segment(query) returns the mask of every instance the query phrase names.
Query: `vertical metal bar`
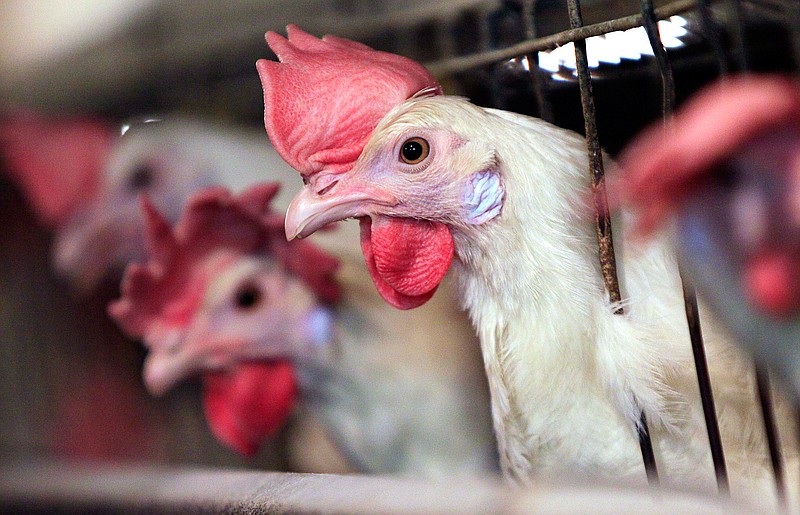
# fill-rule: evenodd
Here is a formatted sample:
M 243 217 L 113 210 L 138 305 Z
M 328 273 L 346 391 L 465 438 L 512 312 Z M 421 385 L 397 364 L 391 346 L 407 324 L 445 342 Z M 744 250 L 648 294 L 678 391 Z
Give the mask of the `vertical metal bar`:
M 793 2 L 787 2 L 784 8 L 784 12 L 788 27 L 790 31 L 794 61 L 794 66 L 795 72 L 800 72 L 800 1 L 795 1 Z
M 749 59 L 745 43 L 744 26 L 744 21 L 740 0 L 725 0 L 723 5 L 728 18 L 731 22 L 731 26 L 729 27 L 730 39 L 732 50 L 732 59 L 730 64 L 735 65 L 735 71 L 747 71 L 749 68 Z
M 701 10 L 701 19 L 706 28 L 706 35 L 715 51 L 723 77 L 733 69 L 740 71 L 747 71 L 750 66 L 745 44 L 743 20 L 740 4 L 738 0 L 726 0 L 725 7 L 733 26 L 729 28 L 731 33 L 731 41 L 733 48 L 733 58 L 729 57 L 722 49 L 722 44 L 719 30 L 713 27 L 714 23 L 710 11 L 708 0 L 697 0 Z M 759 399 L 772 468 L 775 477 L 777 494 L 780 502 L 785 506 L 787 502 L 784 480 L 785 476 L 781 456 L 780 441 L 777 429 L 773 404 L 769 388 L 769 381 L 767 372 L 756 363 L 755 367 L 757 392 Z
M 721 494 L 730 495 L 730 489 L 722 442 L 718 424 L 710 378 L 702 336 L 696 295 L 692 283 L 681 273 L 681 280 L 684 293 L 685 308 L 698 380 L 704 415 L 707 427 L 707 431 L 717 482 L 718 490 Z
M 696 369 L 698 383 L 718 490 L 721 494 L 730 496 L 730 489 L 728 476 L 711 383 L 705 352 L 696 296 L 693 285 L 683 273 L 679 271 L 683 290 L 685 310 Z M 665 123 L 674 110 L 675 98 L 675 88 L 671 64 L 660 38 L 660 34 L 654 11 L 652 0 L 640 0 L 644 27 L 653 51 L 662 82 L 662 111 Z
M 533 52 L 526 55 L 528 62 L 528 70 L 531 80 L 537 105 L 539 118 L 552 123 L 555 121 L 553 109 L 545 90 L 545 78 L 546 76 L 538 66 L 538 52 Z M 523 6 L 523 15 L 527 39 L 533 39 L 538 36 L 534 21 L 535 9 L 537 0 L 531 0 L 525 2 Z
M 607 201 L 602 153 L 597 135 L 594 103 L 588 65 L 585 40 L 575 41 L 577 70 L 585 125 L 593 194 L 596 212 L 596 224 L 601 270 L 611 302 L 615 303 L 621 301 L 613 244 L 609 210 Z M 651 485 L 658 484 L 658 472 L 645 413 L 642 411 L 637 428 L 638 437 L 648 481 Z M 573 29 L 583 26 L 579 0 L 568 0 L 570 24 Z M 614 313 L 622 315 L 623 311 L 620 306 Z
M 782 464 L 780 440 L 777 429 L 773 404 L 771 394 L 771 389 L 768 370 L 758 367 L 756 369 L 756 383 L 759 400 L 762 407 L 765 429 L 765 431 L 768 436 L 767 440 L 769 452 L 776 483 L 776 492 L 779 500 L 784 507 L 787 505 L 787 494 L 784 479 L 785 476 Z
M 773 402 L 770 391 L 768 371 L 757 363 L 755 367 L 757 392 L 759 398 L 767 443 L 779 501 L 786 507 L 787 502 L 786 489 L 784 483 L 785 474 L 781 454 L 781 449 Z M 731 59 L 728 66 L 742 72 L 748 71 L 750 66 L 744 34 L 744 20 L 739 0 L 725 0 L 724 6 L 731 23 L 729 28 L 733 50 Z
M 699 14 L 702 28 L 705 37 L 711 46 L 712 50 L 716 56 L 720 74 L 725 75 L 729 73 L 728 58 L 722 43 L 719 26 L 714 18 L 710 3 L 710 0 L 697 0 Z
M 640 0 L 640 4 L 643 18 L 643 25 L 654 53 L 655 60 L 661 77 L 662 85 L 662 111 L 665 121 L 673 112 L 675 101 L 675 88 L 672 67 L 660 38 L 660 33 L 656 19 L 652 0 Z

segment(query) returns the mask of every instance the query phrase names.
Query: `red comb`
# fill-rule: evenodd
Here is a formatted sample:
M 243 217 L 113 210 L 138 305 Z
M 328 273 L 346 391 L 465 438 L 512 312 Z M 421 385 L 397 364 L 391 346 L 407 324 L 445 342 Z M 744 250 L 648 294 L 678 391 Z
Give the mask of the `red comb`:
M 277 184 L 265 184 L 251 187 L 236 197 L 222 187 L 209 188 L 193 195 L 189 200 L 180 221 L 172 229 L 164 218 L 147 200 L 143 200 L 147 228 L 146 235 L 151 259 L 145 264 L 132 264 L 127 267 L 121 288 L 123 297 L 109 305 L 109 313 L 130 336 L 141 337 L 150 324 L 169 313 L 175 317 L 177 311 L 190 311 L 195 302 L 199 302 L 201 292 L 198 287 L 198 265 L 211 253 L 224 248 L 240 254 L 263 252 L 274 255 L 277 261 L 311 288 L 322 302 L 333 302 L 339 299 L 340 289 L 333 277 L 339 261 L 305 241 L 287 242 L 284 235 L 283 217 L 270 209 L 270 202 L 280 188 Z
M 20 111 L 3 116 L 0 120 L 0 153 L 4 156 L 5 168 L 27 199 L 39 220 L 47 226 L 56 226 L 62 223 L 74 208 L 93 197 L 109 150 L 113 140 L 113 131 L 103 123 L 91 118 L 48 118 L 29 111 Z
M 259 60 L 256 64 L 263 85 L 265 106 L 265 126 L 272 143 L 284 160 L 306 176 L 324 170 L 335 173 L 349 170 L 358 157 L 378 122 L 393 108 L 422 90 L 429 89 L 436 93 L 442 93 L 439 84 L 423 66 L 405 57 L 374 50 L 362 44 L 333 36 L 326 36 L 320 39 L 306 33 L 293 24 L 287 27 L 288 39 L 274 32 L 266 33 L 266 40 L 281 62 Z

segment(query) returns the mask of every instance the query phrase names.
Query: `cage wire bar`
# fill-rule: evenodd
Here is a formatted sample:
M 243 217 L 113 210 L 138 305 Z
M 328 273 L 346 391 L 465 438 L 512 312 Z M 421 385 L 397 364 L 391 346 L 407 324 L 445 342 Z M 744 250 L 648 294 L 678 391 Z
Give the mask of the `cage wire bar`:
M 731 22 L 729 26 L 731 45 L 731 55 L 725 52 L 720 28 L 715 21 L 708 0 L 697 0 L 705 8 L 701 20 L 706 37 L 714 50 L 720 70 L 720 74 L 724 77 L 733 71 L 745 72 L 750 70 L 749 60 L 745 42 L 743 14 L 739 0 L 725 0 L 723 5 L 725 14 Z M 778 433 L 774 405 L 771 393 L 771 388 L 768 370 L 757 364 L 755 368 L 756 391 L 761 411 L 772 471 L 775 479 L 776 491 L 780 503 L 786 508 L 788 501 L 787 492 L 785 482 L 785 473 L 782 460 L 780 438 Z
M 578 78 L 584 119 L 593 197 L 595 208 L 596 233 L 598 242 L 601 271 L 611 303 L 620 303 L 621 297 L 617 274 L 610 215 L 606 193 L 602 152 L 599 142 L 596 124 L 594 103 L 587 55 L 585 38 L 574 41 L 576 60 L 576 67 Z M 659 483 L 658 472 L 650 434 L 645 413 L 642 409 L 636 430 L 648 481 L 652 486 Z M 579 0 L 567 0 L 571 29 L 580 29 L 583 25 Z M 623 315 L 623 308 L 619 305 L 614 314 Z
M 701 400 L 718 491 L 725 496 L 730 496 L 730 488 L 722 441 L 717 418 L 713 393 L 703 339 L 696 293 L 693 284 L 679 268 L 679 273 L 683 291 L 684 303 Z M 654 55 L 661 80 L 662 92 L 662 115 L 664 122 L 664 136 L 669 137 L 667 122 L 674 110 L 675 100 L 675 87 L 671 64 L 666 51 L 661 41 L 658 25 L 655 18 L 652 0 L 640 0 L 644 28 Z

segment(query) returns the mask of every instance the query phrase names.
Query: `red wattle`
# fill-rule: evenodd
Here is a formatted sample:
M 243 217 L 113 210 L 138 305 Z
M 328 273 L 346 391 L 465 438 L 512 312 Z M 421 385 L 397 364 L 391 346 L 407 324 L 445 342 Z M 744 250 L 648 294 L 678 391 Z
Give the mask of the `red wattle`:
M 213 433 L 221 442 L 248 458 L 256 453 L 262 441 L 277 433 L 291 413 L 297 393 L 297 383 L 293 367 L 289 361 L 276 361 L 274 362 L 256 362 L 239 364 L 234 371 L 229 373 L 219 372 L 208 373 L 203 376 L 204 386 L 203 402 L 206 418 Z
M 452 236 L 447 226 L 441 223 L 407 218 L 385 217 L 376 217 L 374 221 L 370 218 L 362 218 L 360 222 L 361 232 L 361 246 L 370 274 L 381 296 L 390 304 L 399 309 L 411 309 L 422 305 L 432 297 L 450 266 L 455 251 Z
M 748 261 L 745 267 L 743 280 L 748 295 L 753 303 L 765 312 L 778 316 L 788 316 L 800 309 L 800 274 L 795 263 L 797 262 L 789 253 L 778 250 L 765 250 L 757 254 Z

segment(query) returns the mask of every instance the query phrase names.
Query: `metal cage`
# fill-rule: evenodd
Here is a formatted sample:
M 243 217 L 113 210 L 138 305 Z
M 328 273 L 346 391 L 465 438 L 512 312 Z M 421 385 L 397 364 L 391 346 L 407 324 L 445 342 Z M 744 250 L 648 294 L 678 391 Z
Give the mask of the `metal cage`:
M 479 70 L 492 78 L 486 94 L 490 102 L 497 102 L 498 68 L 511 63 L 517 73 L 521 65 L 528 80 L 522 100 L 524 109 L 549 121 L 554 120 L 553 90 L 547 86 L 547 74 L 536 65 L 535 54 L 571 43 L 575 44 L 576 80 L 579 90 L 583 130 L 586 137 L 589 166 L 587 177 L 595 194 L 596 228 L 601 269 L 610 300 L 620 301 L 609 210 L 606 198 L 603 160 L 597 118 L 596 84 L 589 67 L 586 42 L 588 38 L 637 27 L 644 27 L 653 52 L 652 73 L 657 75 L 661 116 L 666 119 L 673 113 L 677 96 L 672 57 L 662 44 L 657 21 L 679 14 L 692 15 L 700 30 L 699 35 L 708 49 L 710 76 L 750 70 L 753 65 L 748 44 L 746 7 L 757 6 L 783 22 L 789 43 L 788 57 L 782 58 L 785 71 L 800 67 L 800 3 L 790 0 L 767 0 L 757 5 L 741 0 L 719 0 L 713 4 L 708 0 L 675 0 L 655 7 L 652 0 L 640 0 L 638 13 L 585 24 L 580 0 L 567 0 L 568 28 L 541 37 L 535 22 L 537 10 L 554 7 L 541 1 L 531 0 L 526 2 L 505 1 L 499 8 L 466 10 L 444 22 L 432 22 L 413 27 L 416 38 L 426 41 L 426 45 L 416 43 L 417 55 L 411 56 L 428 61 L 427 68 L 441 80 L 468 81 L 467 74 Z M 731 495 L 728 476 L 704 347 L 694 287 L 688 277 L 682 276 L 686 312 L 718 491 L 723 498 Z M 759 367 L 756 373 L 758 396 L 761 405 L 765 431 L 778 497 L 786 503 L 787 489 L 782 461 L 780 437 L 777 433 L 769 373 Z M 659 483 L 658 467 L 648 429 L 646 413 L 642 412 L 637 431 L 648 482 L 654 485 Z M 391 36 L 382 35 L 375 46 L 391 47 Z M 168 103 L 162 98 L 151 98 L 151 103 L 161 107 Z M 237 90 L 240 83 L 223 78 Z

